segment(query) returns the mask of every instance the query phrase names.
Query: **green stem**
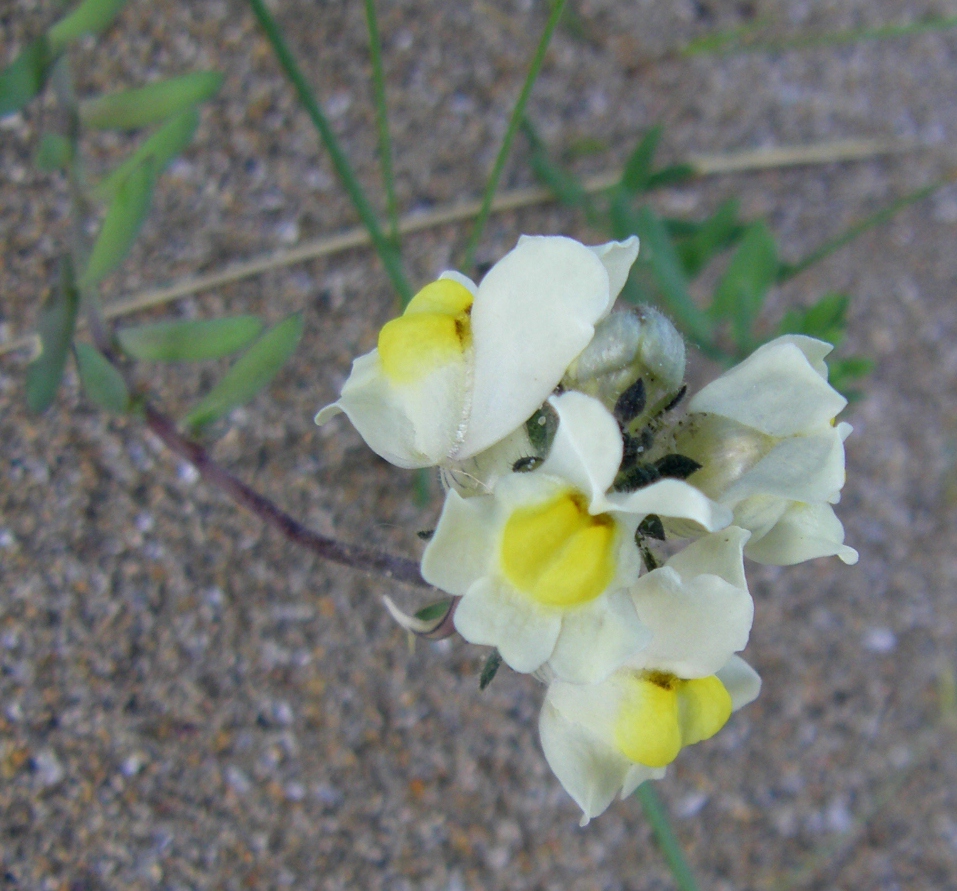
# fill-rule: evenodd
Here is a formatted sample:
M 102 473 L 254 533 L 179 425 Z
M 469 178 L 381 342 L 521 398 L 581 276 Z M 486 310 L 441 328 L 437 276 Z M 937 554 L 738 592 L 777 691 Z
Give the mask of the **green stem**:
M 845 246 L 870 229 L 885 223 L 901 210 L 926 198 L 942 187 L 957 179 L 957 170 L 932 183 L 898 199 L 848 228 L 844 233 L 825 243 L 794 264 L 782 264 L 777 280 L 780 284 L 791 279 Z
M 503 141 L 484 192 L 482 204 L 466 249 L 462 269 L 471 267 L 476 249 L 480 240 L 489 215 L 496 190 L 510 152 L 512 144 L 522 121 L 526 105 L 539 73 L 553 33 L 562 14 L 566 0 L 556 0 L 537 48 L 520 95 L 513 109 Z
M 387 103 L 382 58 L 381 40 L 376 17 L 375 0 L 365 0 L 365 8 L 372 66 L 372 77 L 379 142 L 380 160 L 387 201 L 387 211 L 389 220 L 390 238 L 397 250 L 399 250 L 399 236 L 397 203 L 395 193 L 391 142 L 388 124 Z
M 646 781 L 638 787 L 635 793 L 641 804 L 654 833 L 659 847 L 667 862 L 677 886 L 682 891 L 701 891 L 684 856 L 679 842 L 673 830 L 666 812 L 650 781 Z
M 295 89 L 301 103 L 308 114 L 332 160 L 337 173 L 367 231 L 393 285 L 404 303 L 411 299 L 412 290 L 402 268 L 400 255 L 384 234 L 378 222 L 375 212 L 365 195 L 360 184 L 329 123 L 321 110 L 317 100 L 286 43 L 280 27 L 266 7 L 263 0 L 248 0 L 253 12 L 260 24 L 283 70 Z

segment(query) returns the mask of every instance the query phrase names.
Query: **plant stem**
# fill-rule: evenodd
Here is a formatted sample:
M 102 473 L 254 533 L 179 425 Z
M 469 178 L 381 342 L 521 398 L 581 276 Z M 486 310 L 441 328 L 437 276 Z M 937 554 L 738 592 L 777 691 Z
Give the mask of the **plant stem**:
M 308 114 L 331 158 L 336 171 L 373 243 L 376 250 L 394 287 L 405 304 L 411 298 L 412 290 L 403 270 L 399 254 L 387 238 L 379 225 L 376 215 L 317 100 L 286 43 L 282 31 L 262 0 L 247 0 L 271 45 L 280 65 L 295 89 L 302 105 Z
M 347 544 L 317 533 L 300 523 L 267 498 L 249 486 L 217 463 L 203 446 L 181 434 L 173 421 L 147 404 L 145 408 L 145 418 L 148 428 L 172 451 L 193 465 L 204 479 L 221 490 L 233 500 L 279 531 L 290 541 L 307 549 L 323 559 L 354 568 L 374 573 L 408 584 L 426 588 L 432 588 L 422 577 L 418 564 L 414 561 L 355 545 Z
M 522 121 L 527 103 L 542 66 L 551 38 L 564 9 L 566 0 L 555 0 L 551 13 L 539 42 L 523 87 L 511 114 L 504 138 L 485 189 L 481 207 L 465 252 L 465 258 L 462 265 L 463 269 L 470 268 L 490 212 L 495 192 L 497 188 L 514 140 Z
M 659 798 L 650 781 L 646 781 L 639 786 L 635 793 L 641 804 L 652 828 L 659 847 L 667 862 L 678 888 L 682 891 L 701 891 L 684 856 L 679 842 L 674 832 L 667 814 Z
M 376 110 L 376 115 L 379 140 L 379 152 L 386 195 L 389 224 L 389 237 L 396 250 L 400 252 L 398 213 L 392 164 L 392 150 L 388 122 L 388 108 L 385 90 L 385 81 L 383 69 L 381 40 L 377 22 L 375 0 L 365 0 L 365 8 L 372 66 L 372 79 Z

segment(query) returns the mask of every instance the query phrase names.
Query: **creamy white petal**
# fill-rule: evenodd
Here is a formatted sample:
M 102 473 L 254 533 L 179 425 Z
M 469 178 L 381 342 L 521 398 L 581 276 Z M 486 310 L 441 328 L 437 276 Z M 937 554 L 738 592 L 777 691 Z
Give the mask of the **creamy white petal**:
M 713 501 L 693 486 L 681 480 L 664 479 L 630 493 L 612 493 L 596 506 L 602 510 L 628 513 L 637 516 L 656 514 L 664 518 L 673 518 L 690 521 L 704 531 L 714 531 L 725 527 L 731 522 L 732 514 L 731 508 Z
M 824 358 L 832 352 L 833 345 L 825 341 L 804 335 L 788 334 L 775 339 L 762 346 L 758 350 L 774 348 L 774 345 L 781 343 L 789 343 L 798 347 L 818 374 L 826 381 L 828 380 L 828 370 Z
M 755 700 L 759 694 L 761 687 L 761 679 L 755 670 L 743 659 L 737 656 L 732 656 L 728 663 L 716 673 L 718 678 L 726 688 L 732 700 L 732 710 L 735 711 Z
M 666 774 L 666 768 L 652 768 L 637 764 L 631 764 L 623 782 L 620 798 L 624 799 L 634 793 L 638 786 L 648 780 L 656 780 L 664 778 Z
M 550 767 L 567 792 L 583 811 L 581 825 L 586 825 L 590 819 L 604 812 L 619 792 L 629 771 L 630 762 L 579 723 L 567 719 L 554 708 L 547 696 L 539 718 L 539 730 L 543 750 Z
M 703 537 L 687 545 L 667 560 L 667 565 L 677 572 L 683 581 L 687 582 L 700 575 L 711 575 L 718 576 L 730 585 L 745 589 L 747 588 L 742 556 L 743 547 L 750 537 L 750 532 L 737 526 L 730 526 L 719 531 Z
M 472 643 L 497 647 L 504 661 L 516 671 L 524 673 L 535 671 L 548 660 L 552 653 L 561 629 L 561 611 L 540 606 L 514 590 L 492 578 L 485 577 L 478 580 L 458 603 L 454 617 L 455 627 L 462 637 Z
M 589 508 L 592 513 L 603 512 L 604 494 L 613 482 L 622 459 L 622 439 L 616 420 L 597 399 L 573 391 L 548 399 L 559 417 L 559 425 L 549 455 L 540 472 L 565 478 L 589 498 Z
M 382 371 L 377 349 L 355 360 L 339 400 L 321 410 L 316 417 L 317 424 L 323 424 L 340 412 L 344 412 L 370 448 L 390 463 L 406 468 L 428 467 L 442 462 L 455 441 L 460 424 L 465 388 L 465 363 L 452 363 L 442 366 L 418 381 L 398 388 L 390 384 Z
M 480 285 L 472 308 L 471 322 L 474 350 L 474 365 L 469 423 L 460 447 L 452 457 L 463 459 L 486 449 L 523 423 L 547 398 L 567 370 L 568 365 L 589 342 L 594 331 L 594 323 L 607 312 L 611 304 L 607 271 L 596 255 L 582 244 L 564 237 L 527 237 L 491 269 Z
M 431 584 L 454 595 L 463 596 L 474 582 L 486 574 L 495 546 L 495 536 L 500 526 L 498 502 L 491 496 L 462 497 L 454 490 L 449 490 L 437 527 L 423 554 L 421 569 L 423 577 Z
M 846 404 L 846 399 L 830 387 L 808 360 L 799 346 L 786 340 L 779 339 L 770 343 L 708 385 L 693 397 L 688 407 L 689 412 L 701 412 L 721 415 L 773 436 L 789 436 L 827 426 Z
M 845 481 L 844 445 L 840 430 L 828 426 L 820 432 L 798 437 L 789 437 L 778 442 L 771 451 L 726 490 L 721 497 L 721 502 L 732 506 L 752 495 L 759 494 L 807 502 L 828 501 L 839 492 Z
M 666 565 L 638 579 L 632 590 L 632 598 L 640 620 L 652 630 L 653 635 L 650 644 L 630 660 L 629 665 L 636 668 L 665 671 L 683 678 L 698 678 L 710 676 L 727 663 L 732 654 L 746 647 L 753 617 L 753 603 L 746 587 L 732 585 L 716 575 L 698 575 L 684 582 L 671 566 Z
M 562 620 L 562 629 L 549 661 L 556 677 L 562 680 L 579 684 L 594 684 L 602 681 L 650 642 L 652 633 L 638 618 L 633 604 L 626 591 L 623 589 L 609 594 L 579 608 L 567 611 Z
M 597 255 L 602 262 L 608 274 L 610 294 L 612 301 L 618 296 L 627 281 L 631 268 L 639 254 L 639 240 L 637 236 L 632 236 L 624 241 L 618 242 L 614 241 L 588 248 Z
M 755 561 L 772 565 L 790 565 L 819 557 L 837 555 L 846 565 L 858 562 L 858 552 L 844 543 L 844 528 L 830 504 L 824 503 L 811 504 L 791 503 L 776 524 L 762 537 L 751 540 L 745 548 L 745 555 Z

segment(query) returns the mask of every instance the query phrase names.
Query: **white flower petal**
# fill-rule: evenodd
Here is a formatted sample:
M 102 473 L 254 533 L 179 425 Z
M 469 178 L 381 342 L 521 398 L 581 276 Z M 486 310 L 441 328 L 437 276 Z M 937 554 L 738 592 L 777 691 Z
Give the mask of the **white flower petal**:
M 830 343 L 804 335 L 788 334 L 775 339 L 759 348 L 760 349 L 772 348 L 775 343 L 789 343 L 798 347 L 818 374 L 826 381 L 828 380 L 828 370 L 824 358 L 831 353 L 834 347 Z
M 590 819 L 604 812 L 619 792 L 629 771 L 630 762 L 579 723 L 566 718 L 552 706 L 547 696 L 539 718 L 539 730 L 543 750 L 550 767 L 565 789 L 583 811 L 582 826 L 586 825 Z
M 420 380 L 398 388 L 390 384 L 382 371 L 377 349 L 355 360 L 338 401 L 322 409 L 316 416 L 316 423 L 323 424 L 340 412 L 344 412 L 370 448 L 390 463 L 406 468 L 429 467 L 442 461 L 454 443 L 460 421 L 465 388 L 465 363 L 451 363 L 435 370 Z
M 631 795 L 643 783 L 648 780 L 656 780 L 664 778 L 666 774 L 666 768 L 651 768 L 644 765 L 636 764 L 631 764 L 623 782 L 620 798 L 624 799 Z
M 558 679 L 579 684 L 594 684 L 603 680 L 628 659 L 648 644 L 652 636 L 651 632 L 638 618 L 631 600 L 623 589 L 600 598 L 578 609 L 569 611 L 563 616 L 561 633 L 548 663 Z
M 828 426 L 821 432 L 798 437 L 789 437 L 778 442 L 771 451 L 726 490 L 721 497 L 721 502 L 731 506 L 748 497 L 759 494 L 806 502 L 829 501 L 839 492 L 845 481 L 844 445 L 840 430 Z
M 602 262 L 608 274 L 610 294 L 612 301 L 618 296 L 627 281 L 631 268 L 639 254 L 639 240 L 637 236 L 633 236 L 621 242 L 610 242 L 589 248 L 597 255 Z
M 597 399 L 573 391 L 548 399 L 559 417 L 559 425 L 549 455 L 540 472 L 565 478 L 589 498 L 589 508 L 592 514 L 603 511 L 604 494 L 613 482 L 622 459 L 622 439 L 616 420 Z
M 526 673 L 534 671 L 543 665 L 550 657 L 561 629 L 561 614 L 558 610 L 542 607 L 507 586 L 485 576 L 478 580 L 458 603 L 454 617 L 454 624 L 461 636 L 472 643 L 497 647 L 504 661 L 516 671 Z
M 830 387 L 808 360 L 800 347 L 787 339 L 780 338 L 759 349 L 747 359 L 708 385 L 693 397 L 688 407 L 689 412 L 700 412 L 721 415 L 773 436 L 790 436 L 819 428 L 830 423 L 846 404 L 846 399 Z
M 453 457 L 461 460 L 488 448 L 524 422 L 543 403 L 561 379 L 571 361 L 586 347 L 594 332 L 594 323 L 607 312 L 611 304 L 607 271 L 596 255 L 582 244 L 564 237 L 527 237 L 491 269 L 479 286 L 471 317 L 474 352 L 473 386 L 469 420 L 461 446 Z
M 494 537 L 500 524 L 498 517 L 498 503 L 490 496 L 461 497 L 455 490 L 449 490 L 437 527 L 423 554 L 421 570 L 426 581 L 435 586 L 454 595 L 463 596 L 473 584 L 486 573 L 495 546 Z
M 654 514 L 664 518 L 687 520 L 706 531 L 714 531 L 725 527 L 731 522 L 732 512 L 727 506 L 714 502 L 693 486 L 681 480 L 664 479 L 630 493 L 612 493 L 599 505 L 602 510 L 628 513 L 638 516 Z
M 718 678 L 726 688 L 732 700 L 732 710 L 735 711 L 755 700 L 759 694 L 761 687 L 761 679 L 755 670 L 743 659 L 733 655 L 726 665 L 716 672 Z
M 772 565 L 790 565 L 819 557 L 837 555 L 846 565 L 858 562 L 858 552 L 844 543 L 844 529 L 829 503 L 808 504 L 791 503 L 777 522 L 765 535 L 751 540 L 745 548 L 745 555 L 755 561 Z
M 669 561 L 666 565 L 638 579 L 632 589 L 632 596 L 639 619 L 652 630 L 653 636 L 649 645 L 629 661 L 629 666 L 668 672 L 686 679 L 710 676 L 727 663 L 732 654 L 746 647 L 753 617 L 753 603 L 746 586 L 732 584 L 715 574 L 697 574 L 682 578 Z M 737 553 L 736 560 L 741 565 L 742 529 L 730 533 L 728 529 L 688 546 L 691 550 L 703 543 L 697 558 L 693 554 L 686 562 L 692 566 L 706 555 L 723 549 Z M 727 555 L 719 555 L 718 564 L 730 562 Z M 708 539 L 727 536 L 727 541 L 716 543 Z M 743 576 L 743 569 L 736 568 L 728 574 Z
M 742 555 L 743 547 L 750 537 L 750 533 L 746 530 L 735 526 L 730 526 L 691 543 L 675 554 L 667 561 L 667 565 L 677 572 L 685 583 L 700 575 L 709 575 L 718 576 L 730 585 L 747 590 Z

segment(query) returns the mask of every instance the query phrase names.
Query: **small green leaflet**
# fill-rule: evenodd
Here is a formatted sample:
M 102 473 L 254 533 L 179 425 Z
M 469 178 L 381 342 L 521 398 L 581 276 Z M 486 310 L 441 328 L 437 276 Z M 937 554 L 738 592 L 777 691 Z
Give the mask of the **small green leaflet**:
M 51 27 L 46 33 L 51 45 L 59 52 L 67 43 L 88 34 L 95 34 L 106 28 L 125 4 L 126 0 L 83 0 L 73 11 Z
M 257 317 L 250 315 L 208 320 L 188 320 L 166 321 L 117 330 L 117 338 L 123 351 L 134 358 L 145 361 L 161 361 L 168 362 L 199 361 L 222 358 L 244 347 L 260 334 L 263 326 Z
M 0 118 L 16 113 L 26 106 L 44 87 L 55 59 L 46 36 L 41 36 L 24 47 L 15 60 L 0 73 Z
M 828 292 L 816 303 L 805 309 L 789 310 L 782 319 L 779 330 L 783 334 L 792 333 L 803 334 L 825 340 L 836 346 L 843 340 L 846 327 L 846 316 L 849 306 L 850 299 L 848 295 L 835 292 Z
M 425 622 L 436 622 L 445 617 L 449 611 L 450 605 L 450 600 L 444 600 L 427 605 L 415 613 L 415 618 Z
M 124 413 L 130 408 L 130 395 L 123 377 L 117 368 L 112 365 L 108 359 L 91 345 L 84 343 L 75 343 L 74 348 L 81 384 L 87 397 L 98 406 L 111 413 Z
M 752 326 L 763 305 L 769 289 L 776 280 L 780 264 L 774 239 L 764 222 L 759 221 L 748 226 L 739 246 L 717 286 L 709 313 L 713 321 L 730 320 L 734 337 L 740 351 L 750 352 L 752 346 Z
M 73 152 L 70 142 L 60 134 L 52 133 L 45 133 L 42 137 L 35 159 L 35 163 L 40 170 L 47 171 L 64 170 L 70 162 Z
M 85 270 L 80 280 L 81 287 L 85 288 L 94 285 L 116 269 L 124 260 L 136 239 L 149 210 L 155 179 L 153 161 L 148 161 L 132 171 L 117 191 L 108 209 L 93 247 Z
M 223 81 L 223 75 L 214 71 L 192 73 L 141 87 L 94 98 L 81 103 L 80 114 L 82 123 L 90 128 L 131 130 L 163 121 L 209 98 L 216 93 Z
M 41 344 L 41 354 L 27 367 L 26 380 L 26 398 L 29 409 L 38 413 L 47 409 L 54 401 L 62 376 L 73 335 L 79 301 L 79 296 L 72 278 L 72 269 L 66 259 L 61 270 L 60 282 L 42 309 L 38 325 Z
M 184 419 L 185 426 L 196 431 L 226 414 L 234 408 L 251 400 L 270 382 L 294 352 L 302 333 L 302 313 L 295 313 L 269 330 L 244 354 L 237 360 L 216 385 Z
M 143 164 L 147 159 L 152 159 L 157 177 L 165 170 L 173 159 L 185 149 L 191 141 L 199 122 L 199 113 L 194 106 L 171 118 L 146 139 L 134 152 L 95 187 L 94 194 L 102 200 L 112 199 L 122 184 L 136 168 Z
M 652 163 L 662 131 L 661 125 L 656 125 L 647 132 L 633 151 L 626 164 L 619 185 L 621 190 L 630 195 L 634 195 L 647 189 L 649 181 L 652 175 Z

